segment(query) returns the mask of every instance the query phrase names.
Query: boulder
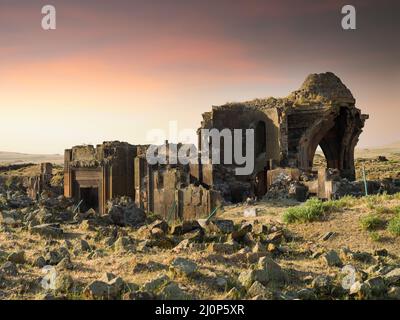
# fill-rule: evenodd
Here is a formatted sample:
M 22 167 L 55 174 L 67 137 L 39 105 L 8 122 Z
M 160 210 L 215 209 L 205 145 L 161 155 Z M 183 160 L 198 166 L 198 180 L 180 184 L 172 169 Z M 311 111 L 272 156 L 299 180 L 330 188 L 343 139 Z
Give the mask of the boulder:
M 247 291 L 247 295 L 251 298 L 256 297 L 254 296 L 259 296 L 267 298 L 271 298 L 271 294 L 269 290 L 261 283 L 259 281 L 255 281 L 250 287 Z
M 232 220 L 211 220 L 208 226 L 209 230 L 213 232 L 216 232 L 224 234 L 229 234 L 233 232 L 234 230 L 234 224 Z
M 4 225 L 12 226 L 16 226 L 22 223 L 22 216 L 15 210 L 11 210 L 13 211 L 0 211 L 0 223 Z
M 285 283 L 288 279 L 287 275 L 278 264 L 269 257 L 261 257 L 259 260 L 258 264 L 259 268 L 267 273 L 268 282 L 277 285 L 281 285 Z
M 215 287 L 219 289 L 224 290 L 227 288 L 228 282 L 226 278 L 222 277 L 216 277 L 214 280 Z
M 112 299 L 116 299 L 120 297 L 122 293 L 125 288 L 125 283 L 121 277 L 116 277 L 112 274 L 104 274 L 102 280 L 98 280 L 94 281 L 85 288 L 84 293 L 87 297 L 94 299 L 108 300 Z
M 168 223 L 163 220 L 156 220 L 147 227 L 152 231 L 153 229 L 157 229 L 161 230 L 164 234 L 168 232 L 169 228 L 169 227 Z
M 237 246 L 235 244 L 231 243 L 211 243 L 207 248 L 208 251 L 210 252 L 222 254 L 232 254 L 237 250 Z
M 390 285 L 399 285 L 400 283 L 400 268 L 397 268 L 393 270 L 384 275 L 383 277 L 386 283 Z
M 266 240 L 271 243 L 278 245 L 279 244 L 283 241 L 285 240 L 285 236 L 284 231 L 280 230 L 279 230 L 272 232 L 267 235 Z
M 245 223 L 240 226 L 239 226 L 238 230 L 232 232 L 231 235 L 232 239 L 237 242 L 245 242 L 248 240 L 247 237 L 248 233 L 252 231 L 252 224 L 250 223 Z
M 46 264 L 49 265 L 56 265 L 63 259 L 65 255 L 56 250 L 49 250 L 45 255 Z
M 350 295 L 354 296 L 359 299 L 367 299 L 369 298 L 371 293 L 370 291 L 370 287 L 366 284 L 359 281 L 358 281 L 354 283 L 350 289 Z
M 131 226 L 136 227 L 144 223 L 146 219 L 146 215 L 144 211 L 136 206 L 134 203 L 130 203 L 125 206 L 116 204 L 109 204 L 108 211 L 108 216 L 112 223 L 121 226 Z
M 163 274 L 159 275 L 159 276 L 144 283 L 141 289 L 142 291 L 149 292 L 153 292 L 157 290 L 164 285 L 169 282 L 170 282 L 170 279 L 167 275 Z
M 334 266 L 337 267 L 341 267 L 343 264 L 339 256 L 336 251 L 332 250 L 330 250 L 330 251 L 322 255 L 322 258 L 326 265 L 330 267 Z
M 306 288 L 299 290 L 297 293 L 298 298 L 302 300 L 317 300 L 317 297 L 315 293 L 312 289 Z
M 314 278 L 311 285 L 312 287 L 317 293 L 327 295 L 331 293 L 331 280 L 328 276 L 324 275 L 318 275 L 318 276 Z
M 87 286 L 84 290 L 84 295 L 89 298 L 94 299 L 105 300 L 113 298 L 109 295 L 109 285 L 105 282 L 97 280 L 95 280 Z
M 238 279 L 239 283 L 245 288 L 247 289 L 251 287 L 254 282 L 257 281 L 265 285 L 267 285 L 269 281 L 269 279 L 268 274 L 264 271 L 266 270 L 246 270 L 242 272 L 241 272 Z
M 171 270 L 173 274 L 187 276 L 185 277 L 190 277 L 194 275 L 197 271 L 198 267 L 196 263 L 188 259 L 187 259 L 179 257 L 173 260 L 171 264 L 170 269 Z
M 63 230 L 61 229 L 59 224 L 43 224 L 35 226 L 34 226 L 29 229 L 32 234 L 37 234 L 44 237 L 55 238 L 57 238 L 63 235 Z
M 124 300 L 154 300 L 155 298 L 155 296 L 151 293 L 139 290 L 137 291 L 131 291 L 124 294 L 123 299 Z
M 92 251 L 92 249 L 88 242 L 86 240 L 80 239 L 78 242 L 78 250 L 80 250 L 84 252 L 88 252 Z
M 378 276 L 376 277 L 374 277 L 365 281 L 365 284 L 369 286 L 370 288 L 371 294 L 375 297 L 380 297 L 384 295 L 386 293 L 387 289 L 387 288 L 384 281 L 382 277 Z
M 138 273 L 146 271 L 151 272 L 157 271 L 164 270 L 168 269 L 168 266 L 158 262 L 153 261 L 149 261 L 146 263 L 136 263 L 133 269 L 134 274 L 135 273 Z
M 190 300 L 191 296 L 184 291 L 179 287 L 179 285 L 174 282 L 171 282 L 167 284 L 160 290 L 159 295 L 162 301 L 163 300 Z
M 44 257 L 42 256 L 40 256 L 36 258 L 33 264 L 35 267 L 42 268 L 46 265 L 46 261 Z
M 13 262 L 7 261 L 0 267 L 0 273 L 2 273 L 6 275 L 12 276 L 16 276 L 18 274 L 18 270 L 16 265 Z
M 133 246 L 129 237 L 121 236 L 114 242 L 113 246 L 115 251 L 120 252 L 125 252 L 129 251 L 133 249 Z
M 60 273 L 56 276 L 55 283 L 55 290 L 58 292 L 64 293 L 68 293 L 73 287 L 74 286 L 74 282 L 72 278 L 69 274 L 64 273 Z
M 16 264 L 24 264 L 26 261 L 25 256 L 25 252 L 21 250 L 22 251 L 17 251 L 10 254 L 7 258 L 7 260 Z
M 192 232 L 196 230 L 200 230 L 204 232 L 203 228 L 197 220 L 186 220 L 182 222 L 182 234 L 184 234 Z

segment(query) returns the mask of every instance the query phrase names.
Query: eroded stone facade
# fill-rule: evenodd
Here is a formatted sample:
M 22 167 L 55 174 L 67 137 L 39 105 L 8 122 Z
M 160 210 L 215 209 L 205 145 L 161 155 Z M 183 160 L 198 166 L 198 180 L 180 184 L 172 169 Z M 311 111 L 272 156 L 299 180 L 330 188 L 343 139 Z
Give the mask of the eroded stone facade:
M 355 99 L 349 89 L 331 72 L 319 74 L 312 74 L 307 77 L 300 89 L 292 93 L 286 98 L 276 98 L 258 99 L 241 103 L 231 103 L 220 106 L 214 106 L 211 111 L 203 114 L 202 128 L 232 129 L 255 129 L 255 164 L 253 174 L 249 176 L 236 176 L 231 168 L 236 166 L 217 165 L 211 166 L 206 180 L 224 193 L 224 198 L 234 201 L 243 201 L 246 197 L 251 195 L 262 196 L 268 187 L 267 178 L 268 171 L 278 167 L 296 168 L 309 173 L 312 169 L 314 155 L 319 145 L 327 160 L 328 168 L 337 169 L 341 177 L 345 177 L 351 180 L 355 179 L 354 150 L 368 115 L 364 115 L 355 105 Z M 220 148 L 223 149 L 223 141 Z
M 354 150 L 367 118 L 355 105 L 356 101 L 348 88 L 332 73 L 309 75 L 300 89 L 283 98 L 258 99 L 241 103 L 230 103 L 220 106 L 214 106 L 210 112 L 204 113 L 199 132 L 199 154 L 201 154 L 201 129 L 254 129 L 255 137 L 254 156 L 255 160 L 253 174 L 242 176 L 234 174 L 238 164 L 209 164 L 201 163 L 194 165 L 151 165 L 147 163 L 145 155 L 148 146 L 131 145 L 123 142 L 106 142 L 96 147 L 90 146 L 79 146 L 65 151 L 65 196 L 75 198 L 77 202 L 81 201 L 83 210 L 92 207 L 102 213 L 106 212 L 106 204 L 109 199 L 121 196 L 129 196 L 133 198 L 137 206 L 148 212 L 154 212 L 166 218 L 188 219 L 207 216 L 218 206 L 221 200 L 232 202 L 240 202 L 251 196 L 262 197 L 267 191 L 274 168 L 290 168 L 306 173 L 312 171 L 313 159 L 318 146 L 320 146 L 327 160 L 328 168 L 337 170 L 340 176 L 355 179 Z M 310 188 L 316 188 L 315 194 L 325 194 L 325 190 L 318 190 L 318 179 L 314 184 L 309 182 Z M 224 141 L 220 142 L 220 151 L 223 155 Z M 320 172 L 318 177 L 325 176 Z

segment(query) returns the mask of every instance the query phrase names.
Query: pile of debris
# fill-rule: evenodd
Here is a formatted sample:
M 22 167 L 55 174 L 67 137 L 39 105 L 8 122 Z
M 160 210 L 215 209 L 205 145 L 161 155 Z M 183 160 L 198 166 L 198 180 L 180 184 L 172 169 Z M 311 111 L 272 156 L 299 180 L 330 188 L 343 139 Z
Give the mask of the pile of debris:
M 124 196 L 125 197 L 115 198 L 109 201 L 107 205 L 107 211 L 109 220 L 114 224 L 120 226 L 129 226 L 136 227 L 142 225 L 146 219 L 146 215 L 143 209 L 138 208 L 134 202 L 130 197 Z
M 391 179 L 375 180 L 363 182 L 364 181 L 350 181 L 344 178 L 335 182 L 334 188 L 332 194 L 332 199 L 338 199 L 344 196 L 349 195 L 356 197 L 366 196 L 365 184 L 367 187 L 367 195 L 379 194 L 383 194 L 385 193 L 390 194 L 394 194 L 400 191 L 400 186 L 396 182 L 396 180 Z
M 28 197 L 26 193 L 19 191 L 13 191 L 9 190 L 4 193 L 0 193 L 0 209 L 9 208 L 24 208 L 33 205 L 33 201 Z
M 266 200 L 282 200 L 289 199 L 299 201 L 301 202 L 306 200 L 308 197 L 308 188 L 298 180 L 293 179 L 289 174 L 283 173 L 278 174 L 272 182 L 269 189 L 265 195 L 263 199 Z

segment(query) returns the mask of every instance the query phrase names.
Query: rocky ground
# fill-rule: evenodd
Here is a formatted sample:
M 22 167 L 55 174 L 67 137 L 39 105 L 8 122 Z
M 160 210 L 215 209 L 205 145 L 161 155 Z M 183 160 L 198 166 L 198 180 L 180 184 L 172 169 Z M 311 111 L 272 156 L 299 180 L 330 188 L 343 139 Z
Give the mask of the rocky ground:
M 356 150 L 356 158 L 355 162 L 356 170 L 356 178 L 360 180 L 363 178 L 363 168 L 365 169 L 366 179 L 369 180 L 376 180 L 388 178 L 396 179 L 400 179 L 400 143 L 392 146 L 372 149 L 360 149 Z M 315 155 L 314 162 L 314 168 L 322 167 L 326 167 L 326 162 L 321 150 Z
M 23 177 L 37 173 L 38 166 L 28 166 L 0 169 L 0 299 L 309 299 L 400 299 L 400 195 L 381 195 L 358 198 L 346 197 L 336 201 L 323 202 L 312 200 L 304 204 L 287 200 L 250 203 L 225 206 L 207 224 L 205 220 L 197 221 L 167 223 L 155 215 L 147 216 L 127 198 L 117 199 L 109 204 L 108 214 L 100 217 L 93 210 L 77 214 L 73 203 L 61 196 L 47 192 L 43 193 L 39 202 L 32 202 L 23 191 Z M 389 166 L 385 160 L 374 158 L 368 159 L 370 166 L 392 168 L 391 175 L 398 175 L 399 171 L 393 163 Z M 56 167 L 53 183 L 55 190 L 62 182 L 62 167 Z M 371 172 L 379 172 L 371 167 Z
M 0 240 L 0 299 L 379 299 L 400 299 L 400 239 L 398 233 L 387 227 L 400 213 L 400 195 L 391 196 L 387 195 L 333 202 L 330 210 L 307 222 L 287 222 L 287 205 L 299 208 L 297 203 L 288 204 L 265 202 L 229 206 L 220 211 L 209 223 L 193 221 L 171 225 L 155 216 L 147 217 L 126 198 L 110 203 L 109 215 L 99 217 L 92 211 L 81 214 L 73 212 L 74 208 L 70 202 L 62 197 L 56 198 L 43 194 L 39 204 L 25 203 L 22 195 L 11 201 L 2 196 Z M 365 218 L 373 215 L 379 218 L 380 223 L 365 224 Z M 252 209 L 256 217 L 243 217 L 244 209 Z

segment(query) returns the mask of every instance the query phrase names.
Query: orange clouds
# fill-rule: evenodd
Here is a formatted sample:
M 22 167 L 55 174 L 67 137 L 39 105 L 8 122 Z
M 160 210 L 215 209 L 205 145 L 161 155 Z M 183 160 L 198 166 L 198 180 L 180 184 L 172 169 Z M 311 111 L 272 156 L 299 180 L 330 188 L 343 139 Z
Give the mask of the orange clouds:
M 35 136 L 44 141 L 41 152 L 59 152 L 70 145 L 85 142 L 99 143 L 104 139 L 128 140 L 133 143 L 143 142 L 146 130 L 167 125 L 167 120 L 178 120 L 181 126 L 195 128 L 200 124 L 201 112 L 208 110 L 211 105 L 272 95 L 282 96 L 299 87 L 307 73 L 330 71 L 336 72 L 354 93 L 361 105 L 371 116 L 361 140 L 363 145 L 385 139 L 387 133 L 394 141 L 399 134 L 385 127 L 382 122 L 393 122 L 398 114 L 393 97 L 395 90 L 389 89 L 399 71 L 397 29 L 386 16 L 393 10 L 383 4 L 376 10 L 369 1 L 354 0 L 362 15 L 360 29 L 353 33 L 345 33 L 340 28 L 340 3 L 333 1 L 314 2 L 306 1 L 224 1 L 164 1 L 108 1 L 84 2 L 76 0 L 52 1 L 57 10 L 57 31 L 44 32 L 40 27 L 42 1 L 21 2 L 2 0 L 0 6 L 0 105 L 3 123 L 8 124 L 0 127 L 0 135 L 10 137 L 0 142 L 0 150 L 23 151 L 35 146 Z M 377 106 L 376 101 L 384 101 L 384 108 L 393 110 L 393 114 L 381 112 L 383 106 Z

